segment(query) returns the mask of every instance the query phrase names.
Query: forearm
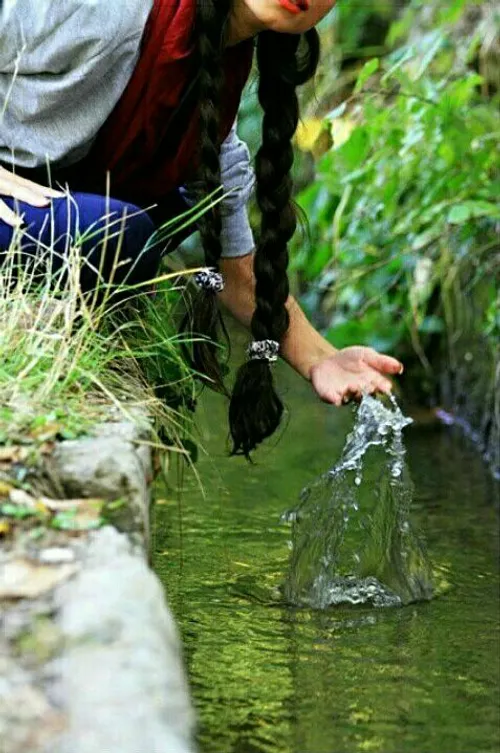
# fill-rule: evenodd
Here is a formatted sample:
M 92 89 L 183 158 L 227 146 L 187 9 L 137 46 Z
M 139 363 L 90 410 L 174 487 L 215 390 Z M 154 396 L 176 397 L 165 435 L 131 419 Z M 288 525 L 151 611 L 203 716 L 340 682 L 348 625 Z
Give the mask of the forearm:
M 322 360 L 336 352 L 335 348 L 331 345 L 318 333 L 307 319 L 296 300 L 291 295 L 287 303 L 290 319 L 290 326 L 281 344 L 281 355 L 295 370 L 305 378 L 309 380 L 311 368 Z M 241 323 L 249 328 L 255 307 L 253 264 L 253 256 L 250 255 L 236 259 L 221 259 L 221 270 L 225 279 L 225 290 L 219 295 L 222 302 Z
M 325 358 L 334 354 L 336 350 L 311 324 L 295 299 L 291 295 L 287 303 L 290 319 L 290 325 L 281 345 L 281 352 L 284 359 L 300 374 L 305 378 L 309 380 L 311 368 Z

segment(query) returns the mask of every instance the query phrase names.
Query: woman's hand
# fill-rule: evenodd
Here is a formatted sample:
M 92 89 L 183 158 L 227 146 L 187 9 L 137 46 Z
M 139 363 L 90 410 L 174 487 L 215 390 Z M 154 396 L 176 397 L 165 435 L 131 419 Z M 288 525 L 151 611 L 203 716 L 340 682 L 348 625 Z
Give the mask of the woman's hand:
M 388 393 L 392 390 L 392 383 L 385 375 L 394 375 L 402 373 L 403 365 L 397 360 L 389 356 L 380 354 L 371 348 L 358 346 L 353 346 L 338 351 L 322 360 L 310 369 L 310 380 L 318 396 L 324 401 L 338 406 L 353 399 L 360 399 L 364 393 L 372 394 L 377 392 Z
M 403 367 L 399 361 L 389 356 L 379 354 L 371 348 L 356 346 L 337 350 L 318 333 L 307 319 L 297 302 L 291 296 L 287 303 L 290 319 L 289 329 L 281 344 L 281 354 L 299 374 L 310 381 L 319 397 L 326 402 L 340 405 L 344 402 L 362 397 L 363 392 L 391 392 L 392 382 L 384 375 L 396 375 L 402 373 Z M 255 285 L 253 269 L 253 255 L 249 254 L 243 257 L 221 259 L 221 270 L 225 279 L 225 290 L 220 296 L 224 303 L 238 320 L 249 327 L 255 307 Z
M 38 184 L 24 178 L 20 177 L 0 166 L 0 196 L 8 196 L 36 207 L 43 207 L 48 205 L 51 198 L 59 198 L 64 197 L 64 193 Z M 0 199 L 0 220 L 13 227 L 18 227 L 22 225 L 23 219 L 13 211 L 9 207 L 4 201 Z

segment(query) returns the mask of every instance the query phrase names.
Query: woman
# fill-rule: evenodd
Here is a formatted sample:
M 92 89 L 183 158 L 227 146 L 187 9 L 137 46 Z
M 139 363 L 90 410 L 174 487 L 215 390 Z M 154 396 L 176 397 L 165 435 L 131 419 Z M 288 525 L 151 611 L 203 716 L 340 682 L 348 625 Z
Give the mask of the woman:
M 27 230 L 23 248 L 28 255 L 45 242 L 51 225 L 54 271 L 63 264 L 69 238 L 79 233 L 83 255 L 91 262 L 82 273 L 82 287 L 94 285 L 97 271 L 109 273 L 108 257 L 120 258 L 118 281 L 143 281 L 153 277 L 165 249 L 150 241 L 156 227 L 169 217 L 223 185 L 226 197 L 198 221 L 208 272 L 196 276 L 200 290 L 190 323 L 192 331 L 217 340 L 217 299 L 251 330 L 254 339 L 248 350 L 248 360 L 238 372 L 228 413 L 235 452 L 247 455 L 278 427 L 284 407 L 275 391 L 270 365 L 280 353 L 310 384 L 321 399 L 337 406 L 366 392 L 389 392 L 392 384 L 386 376 L 402 372 L 400 362 L 363 346 L 336 350 L 315 331 L 289 293 L 287 245 L 297 226 L 291 196 L 292 139 L 298 122 L 297 87 L 315 74 L 320 46 L 314 26 L 331 8 L 335 0 L 98 0 L 10 0 L 4 3 L 0 51 L 0 91 L 3 101 L 0 134 L 0 248 L 7 248 L 15 228 L 23 221 Z M 256 252 L 245 209 L 253 183 L 247 148 L 236 136 L 234 122 L 243 87 L 249 74 L 255 45 L 259 75 L 259 100 L 264 112 L 262 144 L 256 159 L 256 194 L 262 217 Z M 206 340 L 194 345 L 193 364 L 217 386 L 222 386 L 215 348 Z M 71 202 L 55 189 L 45 187 L 48 166 L 53 183 L 70 186 Z M 110 219 L 123 230 L 121 242 L 107 229 Z M 108 174 L 112 201 L 105 200 Z

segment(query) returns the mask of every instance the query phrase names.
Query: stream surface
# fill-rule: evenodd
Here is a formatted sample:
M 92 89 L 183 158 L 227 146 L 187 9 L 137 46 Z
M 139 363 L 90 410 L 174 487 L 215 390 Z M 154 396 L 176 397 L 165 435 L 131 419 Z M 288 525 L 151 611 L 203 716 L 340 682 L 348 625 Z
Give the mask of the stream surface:
M 406 457 L 414 483 L 412 522 L 424 537 L 432 564 L 436 598 L 395 608 L 344 604 L 321 610 L 286 606 L 282 593 L 289 571 L 291 529 L 279 517 L 297 504 L 299 493 L 337 462 L 354 420 L 351 409 L 334 410 L 316 400 L 309 387 L 281 364 L 277 374 L 292 416 L 281 440 L 257 451 L 253 467 L 240 458 L 227 458 L 226 402 L 217 395 L 205 393 L 197 417 L 208 456 L 201 454 L 197 467 L 206 493 L 204 498 L 192 473 L 186 473 L 180 498 L 173 489 L 160 488 L 154 514 L 154 561 L 181 629 L 190 681 L 199 720 L 200 753 L 355 753 L 364 751 L 386 753 L 496 753 L 500 750 L 499 563 L 498 488 L 472 449 L 439 426 L 415 424 L 405 429 Z

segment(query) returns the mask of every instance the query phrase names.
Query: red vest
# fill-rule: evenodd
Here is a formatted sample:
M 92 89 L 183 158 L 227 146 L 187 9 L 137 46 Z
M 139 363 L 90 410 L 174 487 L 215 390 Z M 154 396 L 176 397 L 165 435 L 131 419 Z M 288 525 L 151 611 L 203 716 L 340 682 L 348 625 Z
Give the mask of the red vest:
M 117 105 L 100 131 L 89 155 L 75 167 L 79 183 L 96 192 L 103 193 L 106 171 L 111 173 L 111 195 L 125 197 L 142 205 L 157 202 L 192 176 L 196 165 L 199 131 L 196 101 L 188 98 L 179 120 L 179 105 L 183 96 L 196 75 L 196 64 L 192 43 L 192 34 L 196 11 L 196 0 L 155 0 L 143 37 L 139 60 L 129 83 Z M 221 114 L 221 140 L 227 136 L 237 113 L 243 89 L 250 73 L 253 53 L 253 42 L 249 40 L 226 50 L 224 57 L 225 82 Z

